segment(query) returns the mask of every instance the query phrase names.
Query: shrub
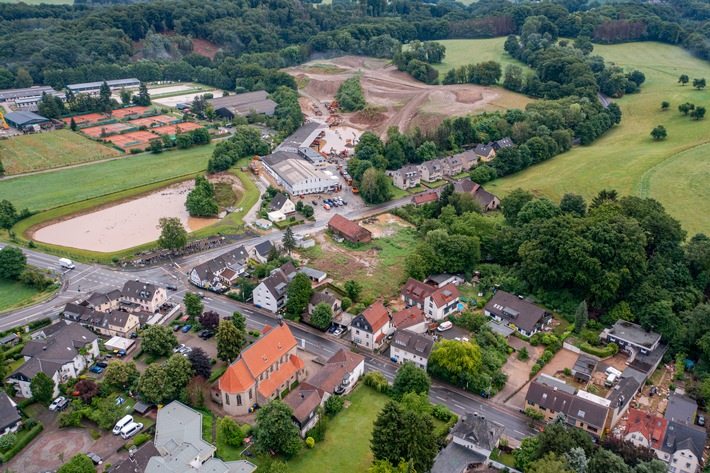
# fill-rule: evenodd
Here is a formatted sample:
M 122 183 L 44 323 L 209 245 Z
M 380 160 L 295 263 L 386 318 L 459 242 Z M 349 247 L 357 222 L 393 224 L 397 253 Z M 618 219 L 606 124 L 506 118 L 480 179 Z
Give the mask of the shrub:
M 134 437 L 133 444 L 137 447 L 141 445 L 150 439 L 150 436 L 146 433 L 141 433 L 139 434 L 138 434 Z
M 435 418 L 444 422 L 450 421 L 452 417 L 456 417 L 454 413 L 444 404 L 437 404 L 433 406 L 431 414 Z
M 12 448 L 16 444 L 17 440 L 17 436 L 13 433 L 8 433 L 1 437 L 0 438 L 0 450 L 6 451 Z
M 28 444 L 43 430 L 43 426 L 41 423 L 37 423 L 29 432 L 28 435 L 18 441 L 10 450 L 3 454 L 0 454 L 0 462 L 7 463 L 11 459 Z
M 579 348 L 586 353 L 596 356 L 600 358 L 607 358 L 612 356 L 618 353 L 618 345 L 614 343 L 610 343 L 605 347 L 601 348 L 593 347 L 586 342 L 579 345 Z
M 59 428 L 72 427 L 77 427 L 79 426 L 83 416 L 81 411 L 70 410 L 72 411 L 65 411 L 59 414 L 58 418 L 58 422 Z
M 676 390 L 676 385 L 674 383 L 670 383 L 669 388 L 669 390 L 674 391 Z
M 344 400 L 339 396 L 330 396 L 327 400 L 324 407 L 325 409 L 325 413 L 331 417 L 333 417 L 343 409 L 344 404 Z
M 529 353 L 526 347 L 524 347 L 518 352 L 517 359 L 524 362 L 528 360 L 529 358 Z
M 388 393 L 390 388 L 389 384 L 387 380 L 382 373 L 376 371 L 372 371 L 364 375 L 364 383 L 365 385 L 373 388 L 382 393 Z
M 537 420 L 540 421 L 544 419 L 544 415 L 542 412 L 535 408 L 531 407 L 527 407 L 524 411 L 524 414 L 533 420 Z
M 34 428 L 37 424 L 38 422 L 33 418 L 29 418 L 24 421 L 24 427 L 25 429 L 30 430 Z
M 540 363 L 538 362 L 531 368 L 530 378 L 534 377 L 542 368 L 542 365 L 538 364 Z
M 308 448 L 313 448 L 315 444 L 315 440 L 311 437 L 308 437 L 306 440 L 306 444 Z
M 90 432 L 90 434 L 93 440 L 98 440 L 100 437 L 101 439 L 101 434 L 97 431 L 93 429 L 91 429 Z
M 564 374 L 567 376 L 571 376 L 572 373 L 570 368 L 566 367 L 564 369 Z

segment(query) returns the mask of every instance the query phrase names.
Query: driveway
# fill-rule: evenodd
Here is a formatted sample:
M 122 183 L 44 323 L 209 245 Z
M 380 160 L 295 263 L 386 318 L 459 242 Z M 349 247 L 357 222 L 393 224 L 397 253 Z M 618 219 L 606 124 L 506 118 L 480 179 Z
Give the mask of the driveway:
M 511 354 L 502 368 L 503 372 L 508 375 L 508 381 L 502 390 L 494 396 L 495 400 L 508 406 L 516 408 L 521 407 L 524 399 L 524 394 L 527 390 L 525 387 L 530 380 L 529 376 L 532 368 L 537 358 L 543 353 L 543 346 L 533 347 L 526 343 L 527 350 L 530 356 L 528 360 L 524 362 L 517 359 L 517 353 Z
M 44 430 L 29 444 L 7 464 L 7 470 L 28 473 L 37 473 L 56 470 L 62 463 L 79 453 L 95 452 L 104 459 L 104 464 L 109 463 L 114 464 L 118 461 L 127 457 L 127 452 L 116 453 L 118 449 L 126 443 L 120 436 L 115 436 L 109 432 L 98 429 L 93 423 L 86 423 L 84 428 L 69 428 L 59 429 L 57 423 L 58 413 L 44 408 L 38 403 L 29 408 L 33 416 L 44 425 Z M 98 430 L 103 435 L 97 441 L 92 439 L 90 429 Z

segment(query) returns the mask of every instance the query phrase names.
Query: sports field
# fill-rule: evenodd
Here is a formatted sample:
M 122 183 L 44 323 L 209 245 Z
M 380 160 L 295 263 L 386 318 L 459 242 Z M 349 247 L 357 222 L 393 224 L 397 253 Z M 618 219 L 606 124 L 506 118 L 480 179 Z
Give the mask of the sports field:
M 5 170 L 8 175 L 61 167 L 74 164 L 104 159 L 122 155 L 119 151 L 92 141 L 67 129 L 43 133 L 28 135 L 19 135 L 6 140 L 0 141 L 0 154 Z
M 513 58 L 505 52 L 503 48 L 506 37 L 498 37 L 500 38 L 469 40 L 440 40 L 436 41 L 446 47 L 446 52 L 444 62 L 433 66 L 442 74 L 453 68 L 465 65 L 473 64 L 491 60 L 499 62 L 504 72 L 506 66 L 510 64 L 516 65 L 524 67 L 524 65 Z
M 604 46 L 595 45 L 593 54 L 600 54 L 608 61 L 624 67 L 628 70 L 638 69 L 647 76 L 640 93 L 626 96 L 616 101 L 623 111 L 622 123 L 590 146 L 577 148 L 515 175 L 498 180 L 488 185 L 492 191 L 502 196 L 511 190 L 520 187 L 558 201 L 566 192 L 577 192 L 589 200 L 601 189 L 617 189 L 620 193 L 652 197 L 660 201 L 672 216 L 680 220 L 690 235 L 699 232 L 710 233 L 710 165 L 707 158 L 710 152 L 710 116 L 698 122 L 679 113 L 677 107 L 680 103 L 689 102 L 710 107 L 710 90 L 697 91 L 689 85 L 681 86 L 676 82 L 681 74 L 687 74 L 690 79 L 704 77 L 710 80 L 710 63 L 695 58 L 681 48 L 652 42 Z M 660 124 L 666 127 L 669 136 L 665 141 L 655 142 L 650 136 L 651 129 Z M 670 111 L 662 112 L 659 107 L 664 100 L 671 103 Z
M 204 169 L 213 150 L 213 144 L 184 150 L 166 152 L 159 154 L 147 154 L 86 166 L 0 181 L 0 195 L 9 200 L 19 209 L 27 207 L 32 211 L 44 210 L 142 186 L 197 172 Z

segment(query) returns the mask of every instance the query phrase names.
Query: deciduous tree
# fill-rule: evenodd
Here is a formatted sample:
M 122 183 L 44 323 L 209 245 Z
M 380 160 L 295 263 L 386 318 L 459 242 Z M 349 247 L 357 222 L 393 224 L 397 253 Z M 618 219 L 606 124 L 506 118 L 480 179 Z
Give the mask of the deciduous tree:
M 138 390 L 146 401 L 158 404 L 164 404 L 173 400 L 172 396 L 175 390 L 175 384 L 168 374 L 167 370 L 163 366 L 156 364 L 149 364 L 141 377 L 138 386 Z
M 217 328 L 220 322 L 220 317 L 218 313 L 214 311 L 207 311 L 198 317 L 198 322 L 206 329 L 211 329 L 213 330 Z
M 177 339 L 170 328 L 160 325 L 152 325 L 143 331 L 142 337 L 141 348 L 147 353 L 154 356 L 164 356 L 169 354 L 174 347 L 178 345 Z
M 232 417 L 226 416 L 219 419 L 218 424 L 218 428 L 223 440 L 229 445 L 234 446 L 241 446 L 244 439 L 244 435 L 240 427 Z
M 192 318 L 197 317 L 203 313 L 204 307 L 202 302 L 202 298 L 198 295 L 191 292 L 187 292 L 183 298 L 186 313 Z
M 203 349 L 199 347 L 195 347 L 188 355 L 188 359 L 190 362 L 196 376 L 200 376 L 205 379 L 209 379 L 211 374 L 212 366 L 209 356 L 205 353 Z
M 308 303 L 313 292 L 311 282 L 308 276 L 302 273 L 298 273 L 292 280 L 287 289 L 286 315 L 291 319 L 295 319 L 301 316 L 307 307 Z
M 688 75 L 682 74 L 684 75 L 680 75 L 678 82 L 679 83 L 683 86 L 685 86 L 689 81 L 689 79 Z
M 257 411 L 256 418 L 256 424 L 253 430 L 254 445 L 259 451 L 264 452 L 274 451 L 278 454 L 282 454 L 289 457 L 296 454 L 302 448 L 302 443 L 300 438 L 298 429 L 291 419 L 293 412 L 291 408 L 280 400 L 276 399 Z
M 657 125 L 659 126 L 654 127 L 652 131 L 651 132 L 651 136 L 652 136 L 654 140 L 659 141 L 664 140 L 667 136 L 667 132 L 666 128 L 662 125 Z
M 327 303 L 323 302 L 318 304 L 317 304 L 310 319 L 310 323 L 315 326 L 323 329 L 329 326 L 332 320 L 333 314 L 332 307 Z
M 697 106 L 690 114 L 690 115 L 693 119 L 698 120 L 703 119 L 706 113 L 706 108 L 703 106 Z
M 241 312 L 237 311 L 235 311 L 232 315 L 231 320 L 233 324 L 236 328 L 242 332 L 246 332 L 246 320 L 244 316 Z
M 239 355 L 246 342 L 243 332 L 238 330 L 231 321 L 225 320 L 220 321 L 218 330 L 216 335 L 217 345 L 217 357 L 221 360 L 228 362 L 235 360 Z
M 95 473 L 96 469 L 91 459 L 87 455 L 83 454 L 77 454 L 70 459 L 70 461 L 62 465 L 57 471 L 57 473 Z
M 360 295 L 362 291 L 362 286 L 355 280 L 351 279 L 346 281 L 344 285 L 344 289 L 348 297 L 351 301 L 358 302 Z
M 116 389 L 123 390 L 128 390 L 132 388 L 141 376 L 134 362 L 132 361 L 113 360 L 109 362 L 107 367 L 104 372 L 103 383 Z
M 99 386 L 93 381 L 89 379 L 81 379 L 75 384 L 74 390 L 79 393 L 78 396 L 81 401 L 87 404 L 89 404 L 93 398 L 99 394 Z
M 22 250 L 16 247 L 7 245 L 0 250 L 0 278 L 7 279 L 18 279 L 26 267 L 27 259 Z
M 32 395 L 31 397 L 46 407 L 51 403 L 54 394 L 55 384 L 51 378 L 42 372 L 38 372 L 32 379 L 30 383 L 30 388 Z
M 369 204 L 378 204 L 387 201 L 393 196 L 389 186 L 391 182 L 384 172 L 371 167 L 365 171 L 362 177 L 359 190 L 364 201 Z
M 174 217 L 165 217 L 160 218 L 158 227 L 161 231 L 161 234 L 158 240 L 158 244 L 163 248 L 171 250 L 176 250 L 184 247 L 187 243 L 187 232 L 178 218 Z
M 706 79 L 704 78 L 697 78 L 693 79 L 693 86 L 696 90 L 700 90 L 706 87 Z
M 186 357 L 179 353 L 173 355 L 169 358 L 165 367 L 166 373 L 172 382 L 173 384 L 173 391 L 170 393 L 172 398 L 177 399 L 180 395 L 181 391 L 186 387 L 189 381 L 195 374 L 190 360 Z
M 393 383 L 392 390 L 395 399 L 401 399 L 402 396 L 408 393 L 421 393 L 428 394 L 431 385 L 431 381 L 425 370 L 418 367 L 410 361 L 406 361 L 399 368 Z

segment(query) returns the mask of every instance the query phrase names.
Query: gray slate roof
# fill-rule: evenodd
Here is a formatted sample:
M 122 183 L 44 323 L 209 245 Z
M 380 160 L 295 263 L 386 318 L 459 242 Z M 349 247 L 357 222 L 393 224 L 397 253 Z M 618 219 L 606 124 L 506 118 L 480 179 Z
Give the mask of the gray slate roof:
M 408 331 L 397 331 L 393 338 L 391 346 L 423 358 L 428 359 L 434 344 L 434 340 L 430 337 L 413 333 Z
M 287 196 L 281 193 L 277 193 L 272 200 L 269 205 L 269 211 L 280 211 L 285 203 L 289 200 Z
M 697 409 L 697 403 L 692 399 L 683 395 L 677 394 L 674 392 L 669 396 L 667 407 L 664 416 L 667 420 L 676 422 L 677 423 L 693 425 Z
M 16 424 L 21 420 L 21 417 L 16 406 L 5 392 L 3 390 L 0 394 L 0 431 L 4 431 L 8 427 L 14 426 Z
M 512 323 L 530 333 L 540 321 L 546 316 L 547 312 L 534 304 L 521 299 L 509 293 L 499 290 L 486 305 L 484 309 L 491 313 L 502 318 L 506 322 Z
M 472 463 L 481 463 L 485 461 L 486 457 L 480 454 L 453 442 L 450 442 L 447 447 L 440 451 L 436 457 L 434 463 L 431 473 L 456 473 L 464 471 L 467 466 Z
M 265 257 L 268 255 L 273 245 L 272 245 L 271 241 L 268 240 L 258 244 L 254 247 L 257 253 L 262 256 Z
M 484 414 L 467 412 L 456 425 L 453 430 L 453 435 L 464 440 L 472 443 L 482 449 L 492 451 L 496 446 L 504 430 L 503 426 L 488 419 L 486 419 Z
M 694 452 L 698 458 L 702 458 L 703 451 L 707 440 L 707 433 L 703 428 L 693 425 L 686 425 L 671 421 L 667 425 L 666 433 L 661 450 L 671 454 L 678 450 L 689 449 Z
M 127 281 L 124 285 L 122 292 L 125 297 L 129 297 L 136 298 L 140 300 L 151 301 L 157 289 L 155 285 L 149 283 L 145 283 L 138 281 Z
M 650 349 L 660 341 L 661 335 L 655 332 L 647 331 L 640 325 L 630 322 L 622 320 L 618 320 L 611 329 L 609 329 L 608 334 L 620 339 L 636 345 Z
M 151 458 L 160 455 L 160 454 L 151 440 L 144 444 L 130 457 L 114 465 L 110 471 L 113 473 L 145 473 L 147 470 L 147 466 Z

